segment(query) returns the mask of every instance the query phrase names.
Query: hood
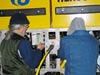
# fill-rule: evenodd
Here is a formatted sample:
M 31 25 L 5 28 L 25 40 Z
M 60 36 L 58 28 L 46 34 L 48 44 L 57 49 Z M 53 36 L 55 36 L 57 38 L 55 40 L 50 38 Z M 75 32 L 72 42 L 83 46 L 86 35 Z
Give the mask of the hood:
M 77 30 L 86 30 L 85 26 L 85 22 L 84 22 L 83 18 L 79 17 L 75 17 L 72 21 L 70 26 L 69 27 L 67 34 L 67 35 L 71 35 L 73 33 Z

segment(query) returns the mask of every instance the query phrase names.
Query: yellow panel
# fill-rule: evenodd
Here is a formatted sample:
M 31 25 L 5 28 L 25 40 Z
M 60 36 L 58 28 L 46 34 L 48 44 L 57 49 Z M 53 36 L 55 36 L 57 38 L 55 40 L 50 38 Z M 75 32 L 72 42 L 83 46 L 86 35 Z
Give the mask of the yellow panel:
M 21 9 L 36 8 L 46 8 L 46 15 L 36 15 L 28 16 L 30 23 L 30 29 L 31 29 L 35 28 L 33 29 L 37 28 L 35 29 L 46 28 L 50 28 L 50 12 L 49 14 L 50 10 L 49 8 L 50 8 L 49 4 L 49 0 L 29 0 L 29 3 L 26 5 L 22 5 L 18 4 L 18 1 L 17 3 L 18 0 L 12 0 L 14 1 L 15 1 L 16 5 L 12 4 L 11 1 L 11 0 L 1 0 L 0 3 L 0 10 L 6 10 L 17 9 Z M 8 27 L 10 16 L 6 16 L 8 17 L 0 17 L 0 30 L 7 29 L 8 29 Z M 21 0 L 19 1 L 25 2 L 25 0 Z
M 66 0 L 62 0 L 64 1 L 58 0 L 52 0 L 52 12 L 53 10 L 52 15 L 52 20 L 53 28 L 64 28 L 69 27 L 70 24 L 73 18 L 78 17 L 82 17 L 85 21 L 86 27 L 99 27 L 100 25 L 100 19 L 99 21 L 100 17 L 100 12 L 98 13 L 92 13 L 78 14 L 58 14 L 60 15 L 56 14 L 56 13 L 55 9 L 56 11 L 56 7 L 67 7 L 74 6 L 72 7 L 77 6 L 83 6 L 96 5 L 100 5 L 100 0 L 79 0 L 81 1 L 75 0 L 68 0 L 70 1 Z
M 0 16 L 0 30 L 3 30 L 8 29 L 8 25 L 9 21 L 8 22 L 9 17 L 5 17 L 7 18 L 3 17 L 1 18 Z
M 65 15 L 61 16 L 63 15 L 58 15 L 53 17 L 53 27 L 56 28 L 64 28 L 69 27 L 70 24 L 73 18 L 78 17 L 82 17 L 84 19 L 85 23 L 86 26 L 89 27 L 96 27 L 100 26 L 100 19 L 99 21 L 100 17 L 100 14 L 76 14 L 78 15 L 74 14 L 72 15 Z
M 11 0 L 0 0 L 0 10 L 3 9 L 3 10 L 6 9 L 20 9 L 29 8 L 33 8 L 46 7 L 48 8 L 49 4 L 49 0 L 29 0 L 29 3 L 25 5 L 21 6 L 20 3 L 19 5 L 17 1 L 19 1 L 17 0 L 14 0 L 16 4 L 17 5 L 12 4 Z M 20 1 L 24 2 L 28 0 L 19 0 Z
M 56 5 L 56 7 L 60 6 L 58 7 L 63 6 L 74 6 L 87 5 L 100 5 L 100 0 L 78 0 L 80 1 L 76 0 L 52 0 L 52 4 L 54 8 Z
M 29 22 L 30 20 L 30 25 L 29 29 L 35 29 L 46 28 L 50 28 L 50 21 L 47 19 L 50 19 L 46 16 L 28 16 Z M 0 16 L 0 30 L 3 30 L 8 29 L 9 21 L 10 17 L 3 17 L 1 18 Z
M 50 28 L 50 20 L 48 19 L 51 19 L 47 16 L 31 16 L 29 17 L 30 23 L 30 29 L 37 28 L 35 29 L 40 28 L 38 29 L 43 28 Z

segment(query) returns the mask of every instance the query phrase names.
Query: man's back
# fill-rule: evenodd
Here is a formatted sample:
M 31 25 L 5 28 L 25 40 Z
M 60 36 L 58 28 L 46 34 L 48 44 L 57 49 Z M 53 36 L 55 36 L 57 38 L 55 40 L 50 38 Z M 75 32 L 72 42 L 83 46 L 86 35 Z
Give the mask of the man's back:
M 65 57 L 67 61 L 67 65 L 65 71 L 66 72 L 65 75 L 96 75 L 96 63 L 98 62 L 96 62 L 98 54 L 99 49 L 98 45 L 98 41 L 95 39 L 96 38 L 90 35 L 89 34 L 88 32 L 83 30 L 84 31 L 80 30 L 82 31 L 77 31 L 71 35 L 68 36 L 62 39 L 62 42 L 65 54 Z

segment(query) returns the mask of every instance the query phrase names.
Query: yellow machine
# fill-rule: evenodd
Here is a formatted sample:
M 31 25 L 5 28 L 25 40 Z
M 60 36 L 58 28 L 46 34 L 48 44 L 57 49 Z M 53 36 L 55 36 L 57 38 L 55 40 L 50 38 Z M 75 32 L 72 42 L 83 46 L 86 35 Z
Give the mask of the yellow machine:
M 53 17 L 53 21 L 52 19 L 53 23 L 53 28 L 57 27 L 58 28 L 65 28 L 69 26 L 71 22 L 74 17 L 82 17 L 84 20 L 87 28 L 88 27 L 99 27 L 100 25 L 100 20 L 99 22 L 100 16 L 100 8 L 99 10 L 100 5 L 100 1 L 98 0 L 54 0 L 56 1 L 52 1 L 52 5 Z
M 39 1 L 35 0 L 1 0 L 0 3 L 0 30 L 4 30 L 8 28 L 9 20 L 11 15 L 17 12 L 18 14 L 18 12 L 21 13 L 25 13 L 28 17 L 30 21 L 30 29 L 41 28 L 50 28 L 50 17 L 49 13 L 50 11 L 49 10 L 50 6 L 49 5 L 49 1 L 47 0 L 37 0 Z
M 35 0 L 1 0 L 0 3 L 0 30 L 4 30 L 8 29 L 9 19 L 11 15 L 17 12 L 21 13 L 25 13 L 28 17 L 30 21 L 30 29 L 36 29 L 53 28 L 65 28 L 69 27 L 69 26 L 71 22 L 74 17 L 81 17 L 85 20 L 86 26 L 87 27 L 99 27 L 100 25 L 100 20 L 99 22 L 100 16 L 100 1 L 98 0 L 37 0 L 39 1 Z

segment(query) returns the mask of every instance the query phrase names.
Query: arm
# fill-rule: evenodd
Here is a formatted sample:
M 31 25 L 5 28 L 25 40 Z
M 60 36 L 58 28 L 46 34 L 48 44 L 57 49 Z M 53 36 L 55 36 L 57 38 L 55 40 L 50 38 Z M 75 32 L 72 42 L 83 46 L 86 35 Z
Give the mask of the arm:
M 63 39 L 61 39 L 60 43 L 60 47 L 58 51 L 58 57 L 60 57 L 63 61 L 65 58 L 65 54 L 64 50 L 65 52 L 64 47 L 65 45 Z
M 33 49 L 29 41 L 25 40 L 22 40 L 19 45 L 18 48 L 20 52 L 20 53 L 24 60 L 27 65 L 29 65 L 29 67 L 33 68 L 38 66 L 38 65 L 40 61 L 42 56 L 42 52 L 38 49 L 37 50 L 33 50 Z

